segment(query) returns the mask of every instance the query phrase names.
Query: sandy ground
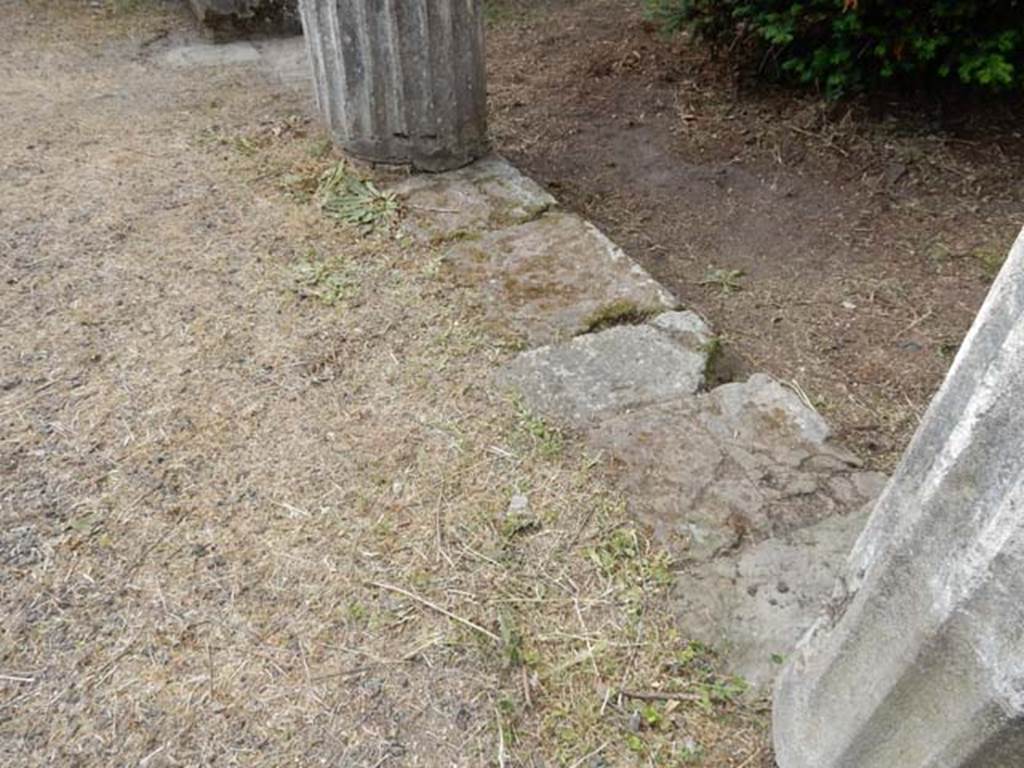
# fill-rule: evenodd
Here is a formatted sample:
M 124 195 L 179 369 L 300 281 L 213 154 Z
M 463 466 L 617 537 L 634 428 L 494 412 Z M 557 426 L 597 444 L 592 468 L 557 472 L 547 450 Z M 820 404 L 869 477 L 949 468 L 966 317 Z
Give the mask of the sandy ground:
M 382 234 L 366 237 L 326 219 L 307 196 L 311 182 L 334 161 L 300 101 L 244 66 L 182 71 L 159 64 L 158 51 L 196 34 L 181 6 L 122 2 L 105 9 L 72 2 L 5 2 L 0 9 L 0 554 L 0 764 L 7 766 L 457 766 L 767 765 L 763 705 L 737 703 L 735 683 L 718 671 L 712 653 L 679 637 L 664 606 L 671 564 L 648 544 L 586 454 L 490 386 L 490 372 L 513 352 L 480 329 L 470 301 L 438 275 L 438 254 Z M 515 519 L 505 513 L 516 494 L 529 500 Z

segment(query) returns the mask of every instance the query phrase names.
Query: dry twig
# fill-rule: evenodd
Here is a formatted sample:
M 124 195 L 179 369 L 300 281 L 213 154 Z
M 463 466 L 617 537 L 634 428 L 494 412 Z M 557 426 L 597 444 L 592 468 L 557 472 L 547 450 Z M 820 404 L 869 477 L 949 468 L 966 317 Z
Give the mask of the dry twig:
M 370 581 L 365 583 L 370 586 L 403 595 L 477 632 L 484 635 L 500 645 L 502 641 L 498 635 L 481 626 L 411 592 L 400 587 L 383 583 Z

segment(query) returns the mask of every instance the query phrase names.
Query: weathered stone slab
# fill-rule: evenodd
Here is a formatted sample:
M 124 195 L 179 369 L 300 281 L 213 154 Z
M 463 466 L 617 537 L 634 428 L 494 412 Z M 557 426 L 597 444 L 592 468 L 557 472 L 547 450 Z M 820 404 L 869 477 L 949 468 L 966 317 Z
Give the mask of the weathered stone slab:
M 899 466 L 856 545 L 830 605 L 801 642 L 777 683 L 774 710 L 774 744 L 780 768 L 1017 768 L 1024 763 L 1024 539 L 1024 237 L 1022 233 Z
M 272 79 L 307 98 L 312 99 L 311 73 L 305 43 L 301 37 L 265 38 L 250 41 L 236 41 L 223 43 L 205 42 L 196 42 L 177 45 L 159 53 L 158 61 L 169 66 L 184 68 L 216 68 L 228 66 L 256 66 Z
M 871 506 L 864 506 L 861 510 L 826 519 L 816 524 L 765 540 L 683 572 L 677 578 L 672 591 L 678 614 L 678 625 L 685 635 L 715 647 L 727 662 L 730 670 L 743 678 L 757 691 L 763 691 L 779 672 L 782 659 L 789 654 L 826 605 L 834 584 L 867 518 Z
M 651 324 L 619 326 L 597 333 L 584 335 L 559 345 L 543 347 L 523 353 L 499 372 L 498 382 L 520 393 L 531 410 L 576 428 L 581 428 L 610 413 L 697 393 L 704 385 L 711 332 L 701 318 L 691 311 L 660 314 Z
M 659 314 L 650 320 L 650 325 L 691 348 L 707 351 L 706 346 L 713 341 L 713 333 L 704 319 L 693 311 L 678 311 Z
M 565 340 L 589 330 L 613 316 L 631 313 L 652 314 L 677 308 L 677 300 L 596 228 L 575 215 L 555 212 L 521 225 L 488 233 L 477 239 L 460 242 L 449 249 L 444 260 L 456 279 L 481 292 L 485 300 L 484 312 L 492 321 L 524 337 L 531 347 Z
M 421 241 L 436 242 L 461 238 L 470 239 L 477 237 L 489 230 L 517 225 L 529 221 L 555 205 L 555 199 L 531 179 L 521 173 L 502 157 L 491 155 L 461 169 L 441 174 L 426 174 L 414 175 L 391 188 L 403 201 L 407 216 L 402 228 Z
M 190 44 L 174 47 L 161 54 L 161 60 L 170 66 L 185 68 L 217 67 L 239 65 L 252 65 L 260 63 L 260 53 L 252 43 L 245 41 L 239 41 L 220 45 L 207 42 Z
M 312 99 L 313 94 L 312 73 L 305 43 L 301 36 L 280 38 L 265 38 L 252 42 L 259 54 L 262 67 L 274 80 L 294 91 Z
M 777 536 L 859 508 L 878 494 L 885 477 L 859 470 L 856 458 L 828 442 L 828 425 L 792 391 L 765 375 L 757 374 L 744 383 L 722 385 L 706 395 L 652 405 L 608 418 L 585 432 L 590 447 L 607 453 L 621 476 L 621 485 L 640 519 L 683 560 L 700 561 L 773 536 Z

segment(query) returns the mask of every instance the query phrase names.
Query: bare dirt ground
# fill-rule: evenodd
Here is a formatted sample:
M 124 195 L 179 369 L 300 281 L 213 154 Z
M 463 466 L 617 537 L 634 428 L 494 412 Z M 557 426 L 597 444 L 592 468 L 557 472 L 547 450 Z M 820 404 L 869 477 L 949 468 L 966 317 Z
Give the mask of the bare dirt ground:
M 1017 105 L 915 103 L 899 97 L 829 106 L 815 96 L 753 83 L 732 70 L 730 60 L 710 61 L 703 47 L 681 38 L 667 39 L 645 21 L 639 0 L 494 0 L 490 3 L 489 58 L 493 129 L 500 149 L 574 208 L 593 219 L 687 304 L 704 314 L 722 336 L 734 372 L 764 370 L 803 389 L 836 428 L 840 438 L 876 468 L 890 469 L 902 451 L 1024 220 L 1024 142 Z
M 665 598 L 670 565 L 629 520 L 623 505 L 574 443 L 518 409 L 490 384 L 491 370 L 513 352 L 483 330 L 471 302 L 439 275 L 438 254 L 380 234 L 367 237 L 323 217 L 307 191 L 335 160 L 298 100 L 243 66 L 179 71 L 160 64 L 156 53 L 196 33 L 180 4 L 3 1 L 0 13 L 0 613 L 0 764 L 7 766 L 565 766 L 768 765 L 763 707 L 736 701 L 737 685 L 717 669 L 713 655 L 677 634 Z

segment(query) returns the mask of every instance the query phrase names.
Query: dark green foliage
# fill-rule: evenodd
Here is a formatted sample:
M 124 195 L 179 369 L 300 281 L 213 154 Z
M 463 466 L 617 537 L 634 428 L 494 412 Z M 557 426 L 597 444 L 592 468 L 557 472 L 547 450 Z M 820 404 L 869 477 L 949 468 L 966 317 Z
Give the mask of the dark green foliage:
M 1021 90 L 1024 85 L 1024 0 L 647 0 L 651 15 L 671 31 L 687 28 L 716 47 L 750 41 L 766 63 L 787 80 L 819 85 L 831 96 L 878 87 L 888 82 L 918 86 L 930 82 L 957 81 L 972 88 L 989 91 Z

